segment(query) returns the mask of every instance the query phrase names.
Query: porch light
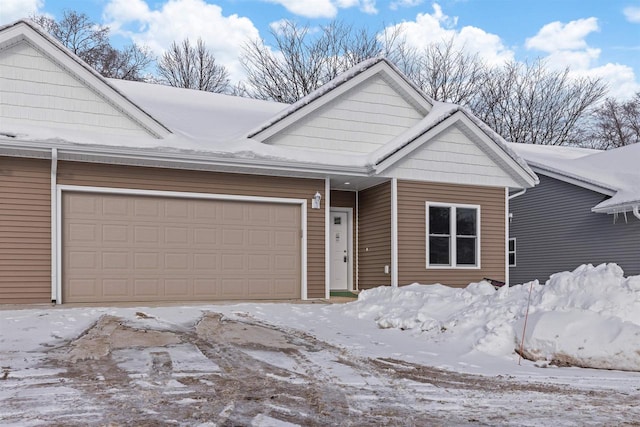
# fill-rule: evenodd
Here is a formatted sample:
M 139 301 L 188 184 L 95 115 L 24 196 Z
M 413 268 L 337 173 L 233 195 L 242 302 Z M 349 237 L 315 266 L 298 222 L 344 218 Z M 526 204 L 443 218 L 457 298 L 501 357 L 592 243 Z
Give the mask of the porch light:
M 312 200 L 312 209 L 320 209 L 322 195 L 318 192 L 316 192 Z

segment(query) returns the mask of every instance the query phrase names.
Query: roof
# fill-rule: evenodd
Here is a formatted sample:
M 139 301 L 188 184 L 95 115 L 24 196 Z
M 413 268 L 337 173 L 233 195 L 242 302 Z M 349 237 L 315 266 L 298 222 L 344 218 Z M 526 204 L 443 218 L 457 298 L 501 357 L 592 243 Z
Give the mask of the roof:
M 202 91 L 178 88 L 162 85 L 113 79 L 107 79 L 111 85 L 127 95 L 133 101 L 176 133 L 195 139 L 206 139 L 214 142 L 218 142 L 240 138 L 258 123 L 264 122 L 290 105 Z
M 532 166 L 537 173 L 551 176 L 611 197 L 593 207 L 594 212 L 612 213 L 630 211 L 640 204 L 640 143 L 605 151 L 574 147 L 548 146 L 510 143 L 510 146 Z
M 35 24 L 26 20 L 0 27 L 0 48 L 3 41 L 22 38 L 39 46 L 40 50 L 56 56 L 56 60 L 110 102 L 148 128 L 157 131 L 147 138 L 119 137 L 88 131 L 27 126 L 20 128 L 0 128 L 0 145 L 5 147 L 43 150 L 52 146 L 69 151 L 100 153 L 100 158 L 121 157 L 144 159 L 146 163 L 158 160 L 164 166 L 173 159 L 183 159 L 182 168 L 189 163 L 225 164 L 235 168 L 256 167 L 290 170 L 295 164 L 299 171 L 318 171 L 373 176 L 384 161 L 387 166 L 398 157 L 401 151 L 439 125 L 452 123 L 464 115 L 472 124 L 473 132 L 492 141 L 490 151 L 499 158 L 501 166 L 516 178 L 520 186 L 528 187 L 538 182 L 535 173 L 509 147 L 504 140 L 465 109 L 453 104 L 434 102 L 385 58 L 374 58 L 357 65 L 292 105 L 147 83 L 105 79 Z M 347 154 L 264 144 L 262 136 L 275 131 L 287 121 L 298 120 L 351 88 L 355 87 L 373 75 L 380 76 L 391 85 L 412 105 L 424 115 L 423 119 L 373 153 Z M 84 159 L 78 153 L 76 159 Z

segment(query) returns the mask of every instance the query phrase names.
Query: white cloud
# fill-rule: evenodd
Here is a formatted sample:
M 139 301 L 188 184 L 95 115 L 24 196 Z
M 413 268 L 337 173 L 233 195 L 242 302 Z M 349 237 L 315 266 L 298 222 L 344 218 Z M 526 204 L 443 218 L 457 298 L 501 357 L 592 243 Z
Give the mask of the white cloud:
M 389 8 L 389 9 L 394 10 L 398 10 L 399 8 L 410 7 L 414 7 L 419 5 L 423 3 L 425 1 L 423 0 L 395 0 L 390 3 Z
M 640 23 L 640 7 L 631 6 L 624 8 L 623 12 L 626 18 L 629 22 L 636 23 Z
M 44 0 L 2 0 L 2 3 L 0 17 L 0 24 L 6 24 L 22 18 L 28 18 L 33 14 L 37 14 L 41 13 L 40 9 L 44 6 Z
M 589 46 L 586 39 L 589 34 L 599 30 L 597 19 L 592 17 L 585 19 L 581 19 L 564 24 L 559 22 L 554 22 L 544 25 L 535 36 L 527 39 L 525 45 L 529 49 L 542 51 L 548 55 L 544 57 L 548 66 L 555 69 L 570 68 L 570 75 L 577 77 L 600 78 L 608 84 L 609 90 L 608 96 L 623 99 L 627 98 L 640 89 L 640 85 L 637 81 L 633 69 L 626 65 L 610 63 L 602 65 L 597 64 L 601 54 L 601 49 Z
M 337 7 L 329 0 L 267 0 L 268 2 L 281 5 L 293 14 L 309 18 L 332 18 L 336 16 L 338 11 Z
M 113 32 L 126 36 L 139 44 L 148 46 L 155 54 L 160 55 L 175 41 L 179 42 L 188 37 L 194 43 L 199 37 L 203 40 L 219 62 L 227 67 L 233 81 L 241 79 L 244 73 L 238 57 L 244 43 L 249 39 L 259 39 L 259 32 L 249 19 L 235 14 L 224 17 L 221 6 L 206 3 L 202 0 L 169 0 L 164 2 L 156 9 L 151 9 L 146 0 L 110 0 L 104 10 L 105 24 L 110 26 Z
M 343 9 L 357 7 L 363 12 L 369 14 L 374 14 L 378 12 L 376 8 L 376 0 L 262 0 L 271 3 L 278 4 L 286 8 L 290 13 L 307 18 L 336 18 L 339 9 Z
M 640 83 L 638 83 L 633 69 L 626 65 L 609 63 L 602 66 L 586 69 L 571 71 L 571 75 L 577 77 L 600 78 L 608 85 L 609 91 L 607 95 L 621 100 L 630 99 L 636 92 L 640 91 Z
M 405 22 L 386 28 L 385 31 L 401 30 L 402 36 L 409 46 L 419 49 L 424 48 L 433 43 L 439 43 L 453 38 L 455 47 L 471 54 L 476 54 L 490 65 L 496 65 L 513 59 L 514 53 L 504 46 L 499 36 L 487 32 L 479 28 L 468 26 L 457 29 L 457 17 L 450 17 L 443 13 L 442 8 L 437 4 L 433 4 L 433 14 L 419 13 L 414 21 Z
M 553 52 L 561 50 L 572 50 L 583 49 L 587 47 L 585 39 L 589 34 L 599 29 L 597 18 L 591 17 L 590 18 L 571 21 L 566 24 L 557 21 L 544 25 L 536 35 L 526 40 L 525 45 L 527 49 L 534 49 L 546 52 Z

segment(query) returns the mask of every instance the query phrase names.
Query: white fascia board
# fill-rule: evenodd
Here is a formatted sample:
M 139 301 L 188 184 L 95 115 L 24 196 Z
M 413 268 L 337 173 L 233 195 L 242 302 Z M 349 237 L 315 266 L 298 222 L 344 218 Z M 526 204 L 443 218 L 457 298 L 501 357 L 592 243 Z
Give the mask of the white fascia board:
M 537 173 L 543 175 L 574 185 L 608 196 L 612 196 L 616 194 L 617 190 L 581 179 L 580 177 L 571 175 L 564 172 L 555 171 L 546 167 L 545 166 L 533 161 L 527 161 L 533 170 Z
M 628 212 L 632 212 L 634 208 L 640 205 L 640 200 L 633 202 L 625 202 L 614 205 L 603 207 L 599 207 L 597 205 L 591 209 L 592 212 L 597 213 L 612 214 Z
M 377 64 L 369 68 L 345 82 L 312 100 L 307 104 L 302 106 L 298 109 L 283 117 L 267 127 L 261 125 L 257 128 L 247 133 L 248 137 L 262 142 L 332 101 L 356 86 L 377 74 L 381 72 L 388 82 L 390 80 L 395 83 L 396 88 L 402 89 L 406 98 L 414 101 L 415 105 L 420 105 L 425 111 L 429 111 L 432 107 L 425 97 L 420 94 L 416 89 L 412 87 L 385 61 L 382 61 Z
M 515 178 L 525 188 L 532 187 L 537 183 L 536 179 L 524 170 L 511 156 L 498 146 L 498 144 L 490 138 L 480 129 L 462 111 L 458 111 L 407 144 L 381 162 L 375 167 L 375 171 L 379 174 L 410 154 L 425 143 L 450 127 L 458 123 L 462 124 L 475 136 L 475 140 L 478 142 L 492 154 L 494 159 L 503 165 L 503 169 L 511 176 Z
M 22 20 L 11 27 L 5 29 L 0 37 L 0 45 L 10 45 L 24 41 L 68 71 L 76 78 L 80 80 L 113 107 L 128 117 L 142 127 L 155 138 L 162 138 L 171 134 L 170 130 L 111 85 L 98 73 L 76 56 L 71 53 L 60 43 L 30 25 Z
M 144 161 L 146 166 L 177 169 L 198 169 L 197 166 L 221 167 L 234 168 L 240 173 L 249 169 L 277 171 L 298 173 L 300 177 L 308 177 L 315 174 L 321 174 L 321 178 L 327 175 L 370 176 L 372 171 L 367 167 L 327 165 L 281 160 L 267 159 L 241 159 L 230 157 L 218 157 L 214 154 L 181 154 L 175 153 L 151 152 L 128 147 L 107 147 L 67 145 L 58 145 L 58 160 L 91 161 L 99 163 L 133 164 L 137 161 Z M 32 152 L 34 157 L 41 157 L 50 158 L 51 144 L 47 143 L 0 138 L 0 153 L 4 152 L 8 153 L 17 152 L 23 153 L 20 157 L 31 157 L 25 152 Z

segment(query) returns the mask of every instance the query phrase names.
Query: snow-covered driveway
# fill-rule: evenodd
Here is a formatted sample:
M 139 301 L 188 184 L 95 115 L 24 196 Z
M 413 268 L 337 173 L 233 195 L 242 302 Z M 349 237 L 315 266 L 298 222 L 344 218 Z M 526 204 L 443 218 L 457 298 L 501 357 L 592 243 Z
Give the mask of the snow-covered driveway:
M 0 424 L 13 425 L 251 425 L 260 426 L 317 425 L 609 425 L 632 424 L 640 422 L 640 376 L 634 373 L 606 372 L 581 369 L 537 368 L 527 361 L 520 375 L 516 364 L 498 374 L 494 365 L 488 370 L 468 362 L 481 362 L 481 358 L 445 360 L 451 352 L 437 353 L 437 347 L 425 347 L 416 334 L 394 330 L 382 330 L 370 321 L 339 316 L 340 308 L 319 304 L 247 304 L 220 306 L 136 308 L 50 308 L 0 311 Z M 450 370 L 452 365 L 467 368 Z

